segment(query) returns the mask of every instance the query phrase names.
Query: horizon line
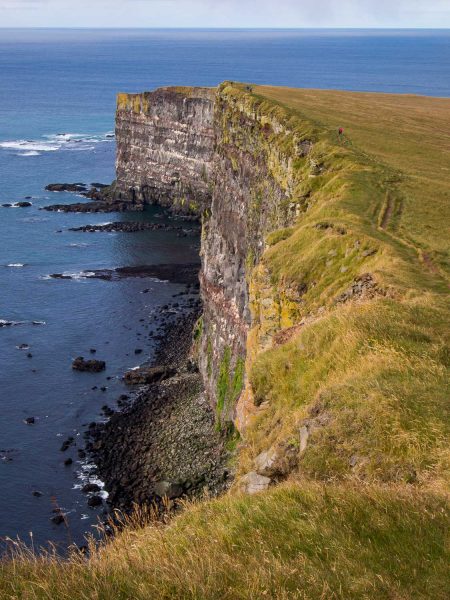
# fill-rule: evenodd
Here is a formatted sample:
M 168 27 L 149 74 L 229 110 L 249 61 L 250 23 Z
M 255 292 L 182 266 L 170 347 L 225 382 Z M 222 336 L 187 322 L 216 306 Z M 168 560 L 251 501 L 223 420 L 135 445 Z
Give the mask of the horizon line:
M 413 30 L 424 31 L 428 30 L 441 31 L 450 31 L 450 26 L 446 27 L 424 27 L 402 26 L 369 27 L 341 26 L 327 26 L 317 27 L 313 26 L 301 27 L 244 27 L 234 26 L 221 27 L 217 26 L 185 27 L 156 26 L 152 27 L 145 27 L 131 26 L 127 27 L 113 26 L 108 27 L 98 26 L 75 26 L 0 26 L 0 30 L 14 30 L 18 29 L 41 30 L 75 30 L 84 29 L 88 30 L 92 29 L 105 30 L 146 30 L 179 31 L 193 31 L 230 30 L 263 31 L 294 31 L 317 30 L 347 30 L 370 31 L 401 30 Z

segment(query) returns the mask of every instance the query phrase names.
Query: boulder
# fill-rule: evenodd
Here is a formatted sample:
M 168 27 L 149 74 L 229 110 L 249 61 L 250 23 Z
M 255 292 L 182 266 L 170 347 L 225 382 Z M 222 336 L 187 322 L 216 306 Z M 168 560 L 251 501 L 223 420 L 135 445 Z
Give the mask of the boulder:
M 84 357 L 77 357 L 72 364 L 72 369 L 83 372 L 92 372 L 97 373 L 102 371 L 106 369 L 106 364 L 104 361 L 92 359 L 88 360 L 85 360 Z
M 20 207 L 28 207 L 32 206 L 32 203 L 28 201 L 20 201 L 15 204 L 15 206 Z
M 142 367 L 125 373 L 124 380 L 127 385 L 151 384 L 158 383 L 175 375 L 176 371 L 174 368 L 165 366 L 158 366 L 156 367 Z
M 103 502 L 101 496 L 95 495 L 89 498 L 87 503 L 89 507 L 97 507 L 101 505 L 102 505 Z
M 287 475 L 296 467 L 298 460 L 298 445 L 290 443 L 283 443 L 275 446 L 257 456 L 255 460 L 255 469 L 258 474 L 268 477 L 275 478 L 285 477 Z
M 250 472 L 239 479 L 238 484 L 238 488 L 243 492 L 249 494 L 254 494 L 266 490 L 269 486 L 271 482 L 270 478 L 259 474 L 256 472 Z
M 183 486 L 177 483 L 166 481 L 158 481 L 154 486 L 154 494 L 161 498 L 166 497 L 172 499 L 180 497 L 183 493 Z
M 86 191 L 87 189 L 86 185 L 82 183 L 54 183 L 48 184 L 45 188 L 45 190 L 55 192 L 79 192 Z
M 97 493 L 101 491 L 101 487 L 97 484 L 93 483 L 88 483 L 83 486 L 82 491 L 84 493 Z

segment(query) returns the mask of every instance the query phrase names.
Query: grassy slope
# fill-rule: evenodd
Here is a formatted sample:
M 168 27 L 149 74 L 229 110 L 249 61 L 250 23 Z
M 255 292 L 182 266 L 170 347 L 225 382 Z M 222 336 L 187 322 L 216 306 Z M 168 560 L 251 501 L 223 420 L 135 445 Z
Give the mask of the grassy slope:
M 256 398 L 268 404 L 250 428 L 240 458 L 242 472 L 252 469 L 254 455 L 272 444 L 295 435 L 300 419 L 318 412 L 327 415 L 327 425 L 313 433 L 293 480 L 256 497 L 230 496 L 189 508 L 166 528 L 129 528 L 87 562 L 81 557 L 65 563 L 43 558 L 36 560 L 23 555 L 0 565 L 0 598 L 105 599 L 188 598 L 192 599 L 283 598 L 387 598 L 394 599 L 447 598 L 450 581 L 445 568 L 449 560 L 447 500 L 448 440 L 448 352 L 445 347 L 448 320 L 446 256 L 448 237 L 443 231 L 447 194 L 450 100 L 271 88 L 254 88 L 254 100 L 289 121 L 293 126 L 314 136 L 313 159 L 324 166 L 319 176 L 305 180 L 311 193 L 310 207 L 289 230 L 270 235 L 263 261 L 275 288 L 307 284 L 300 304 L 285 310 L 284 326 L 296 325 L 304 315 L 310 319 L 282 342 L 255 358 L 251 376 Z M 369 272 L 386 294 L 340 305 L 334 301 L 356 276 Z M 345 139 L 340 143 L 336 131 L 340 125 L 346 129 Z M 307 160 L 296 163 L 300 182 Z M 334 227 L 319 230 L 315 225 L 326 222 Z
M 450 189 L 448 184 L 450 177 L 450 101 L 446 99 L 406 95 L 359 93 L 331 91 L 297 90 L 282 88 L 265 87 L 259 88 L 264 96 L 285 104 L 300 111 L 305 117 L 310 118 L 335 132 L 342 125 L 349 143 L 365 153 L 370 154 L 400 173 L 399 189 L 402 202 L 399 213 L 388 228 L 398 233 L 403 239 L 411 241 L 416 247 L 425 249 L 449 269 L 449 259 Z
M 306 179 L 310 194 L 309 208 L 291 229 L 268 236 L 269 247 L 261 262 L 270 275 L 274 291 L 304 288 L 301 301 L 291 306 L 279 299 L 285 327 L 294 326 L 306 318 L 306 324 L 294 330 L 288 341 L 258 354 L 251 371 L 251 382 L 257 400 L 268 404 L 247 433 L 248 443 L 241 453 L 241 472 L 250 471 L 255 456 L 272 444 L 296 439 L 299 423 L 318 414 L 328 423 L 314 432 L 310 446 L 300 461 L 299 476 L 328 480 L 348 478 L 367 481 L 406 482 L 447 487 L 449 468 L 447 443 L 449 431 L 448 282 L 443 248 L 448 248 L 449 237 L 444 230 L 445 201 L 449 185 L 436 175 L 449 163 L 450 152 L 439 152 L 431 130 L 425 141 L 417 137 L 429 119 L 423 108 L 437 108 L 439 140 L 445 140 L 445 127 L 449 130 L 450 100 L 258 87 L 253 90 L 259 102 L 266 103 L 269 97 L 277 103 L 276 110 L 286 111 L 298 135 L 314 120 L 312 159 L 322 167 L 318 176 Z M 378 292 L 358 301 L 335 302 L 352 284 L 352 280 L 369 272 L 376 283 Z M 305 185 L 306 159 L 297 163 L 300 185 Z M 379 129 L 380 114 L 396 125 Z M 403 109 L 417 106 L 404 126 Z M 442 224 L 440 235 L 428 236 L 439 220 Z M 345 126 L 346 138 L 338 140 L 337 126 Z M 427 180 L 428 195 L 425 201 L 420 192 Z M 316 226 L 327 222 L 327 230 Z M 424 144 L 429 149 L 423 158 Z

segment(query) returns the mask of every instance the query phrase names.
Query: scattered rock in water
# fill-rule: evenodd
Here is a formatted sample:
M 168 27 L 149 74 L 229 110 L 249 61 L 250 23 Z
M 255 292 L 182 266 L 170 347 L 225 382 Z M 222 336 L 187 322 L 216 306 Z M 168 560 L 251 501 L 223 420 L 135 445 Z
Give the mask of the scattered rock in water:
M 43 495 L 43 493 L 41 491 L 35 490 L 31 492 L 34 497 L 42 497 Z
M 87 191 L 87 186 L 83 183 L 50 183 L 45 188 L 46 191 L 59 192 L 82 192 Z
M 158 223 L 131 221 L 118 221 L 104 224 L 90 224 L 78 227 L 69 228 L 69 231 L 80 232 L 125 232 L 130 233 L 134 232 L 162 230 L 167 231 L 178 231 L 186 234 L 190 233 L 194 234 L 199 232 L 195 229 L 189 230 L 185 230 L 180 226 L 176 226 Z
M 105 405 L 102 407 L 102 411 L 105 416 L 110 417 L 115 413 L 115 411 L 107 405 Z
M 165 366 L 157 366 L 155 367 L 142 367 L 125 373 L 124 380 L 127 385 L 151 384 L 158 383 L 175 375 L 176 373 L 176 368 Z
M 33 357 L 32 353 L 27 353 L 27 358 L 31 358 L 30 359 Z
M 1 205 L 3 206 L 2 207 L 8 208 L 12 207 L 12 204 L 10 203 L 5 203 Z
M 19 201 L 21 202 L 17 202 L 14 206 L 19 207 L 31 207 L 32 205 L 32 203 L 28 201 Z
M 97 213 L 124 212 L 141 212 L 145 209 L 143 204 L 134 204 L 130 202 L 108 201 L 97 199 L 90 202 L 82 202 L 70 204 L 60 204 L 45 206 L 41 210 L 56 212 Z M 102 192 L 97 192 L 95 193 L 99 194 Z
M 22 350 L 27 350 L 31 347 L 28 344 L 24 343 L 17 346 L 17 349 Z
M 73 445 L 75 441 L 73 437 L 71 436 L 65 440 L 62 445 L 60 449 L 61 452 L 63 452 L 67 451 L 69 447 Z
M 93 508 L 96 507 L 97 507 L 103 504 L 103 500 L 102 500 L 101 496 L 95 495 L 89 498 L 87 503 L 89 507 Z
M 96 349 L 95 348 L 91 348 L 90 351 L 91 354 L 95 354 L 96 353 Z
M 28 425 L 32 425 L 35 424 L 36 420 L 35 417 L 26 417 L 28 418 L 24 419 L 24 423 Z
M 141 349 L 135 349 L 134 354 L 137 355 L 142 354 L 143 350 Z
M 97 373 L 102 371 L 106 369 L 106 364 L 104 361 L 92 359 L 86 360 L 82 356 L 75 358 L 72 364 L 72 369 L 82 372 L 90 372 Z
M 106 392 L 107 391 L 107 387 L 105 386 L 103 386 L 99 389 L 103 392 Z
M 101 487 L 97 484 L 93 483 L 88 483 L 83 486 L 82 491 L 84 493 L 97 493 L 101 491 Z
M 59 514 L 55 514 L 52 518 L 51 516 L 51 520 L 54 524 L 59 525 L 65 522 L 65 518 L 63 514 L 61 513 L 57 513 Z
M 67 466 L 69 466 L 73 464 L 73 460 L 72 458 L 68 458 L 64 461 L 64 465 Z

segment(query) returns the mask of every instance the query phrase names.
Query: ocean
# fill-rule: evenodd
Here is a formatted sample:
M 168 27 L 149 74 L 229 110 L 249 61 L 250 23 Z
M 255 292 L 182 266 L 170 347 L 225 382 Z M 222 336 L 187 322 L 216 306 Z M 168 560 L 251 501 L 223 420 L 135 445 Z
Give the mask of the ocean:
M 114 177 L 114 122 L 115 98 L 117 91 L 136 92 L 167 85 L 196 85 L 213 86 L 225 79 L 286 86 L 450 96 L 450 30 L 100 30 L 0 29 L 0 204 L 14 204 L 30 196 L 31 208 L 0 208 L 0 538 L 21 539 L 36 546 L 52 542 L 62 548 L 73 542 L 81 544 L 86 533 L 94 531 L 103 508 L 89 508 L 81 488 L 92 470 L 88 458 L 78 457 L 87 424 L 100 418 L 103 405 L 115 407 L 118 396 L 126 391 L 120 375 L 153 356 L 154 343 L 144 326 L 157 329 L 159 311 L 182 289 L 180 285 L 152 279 L 128 279 L 109 281 L 79 277 L 83 270 L 108 269 L 123 266 L 192 262 L 198 258 L 198 243 L 194 237 L 178 237 L 175 231 L 144 231 L 137 233 L 91 233 L 67 231 L 70 227 L 120 220 L 170 221 L 155 206 L 140 214 L 91 214 L 49 213 L 38 209 L 48 204 L 78 201 L 72 194 L 45 192 L 44 187 L 51 182 L 111 182 Z M 89 356 L 91 347 L 97 350 L 95 357 L 107 361 L 107 371 L 97 374 L 73 372 L 70 365 L 75 356 Z M 67 514 L 68 527 L 54 524 L 50 519 L 59 507 Z M 65 453 L 59 449 L 69 435 L 76 441 Z M 56 280 L 48 276 L 53 273 L 71 274 L 72 278 Z M 28 417 L 35 417 L 32 426 L 25 423 Z M 73 464 L 63 464 L 71 456 Z

